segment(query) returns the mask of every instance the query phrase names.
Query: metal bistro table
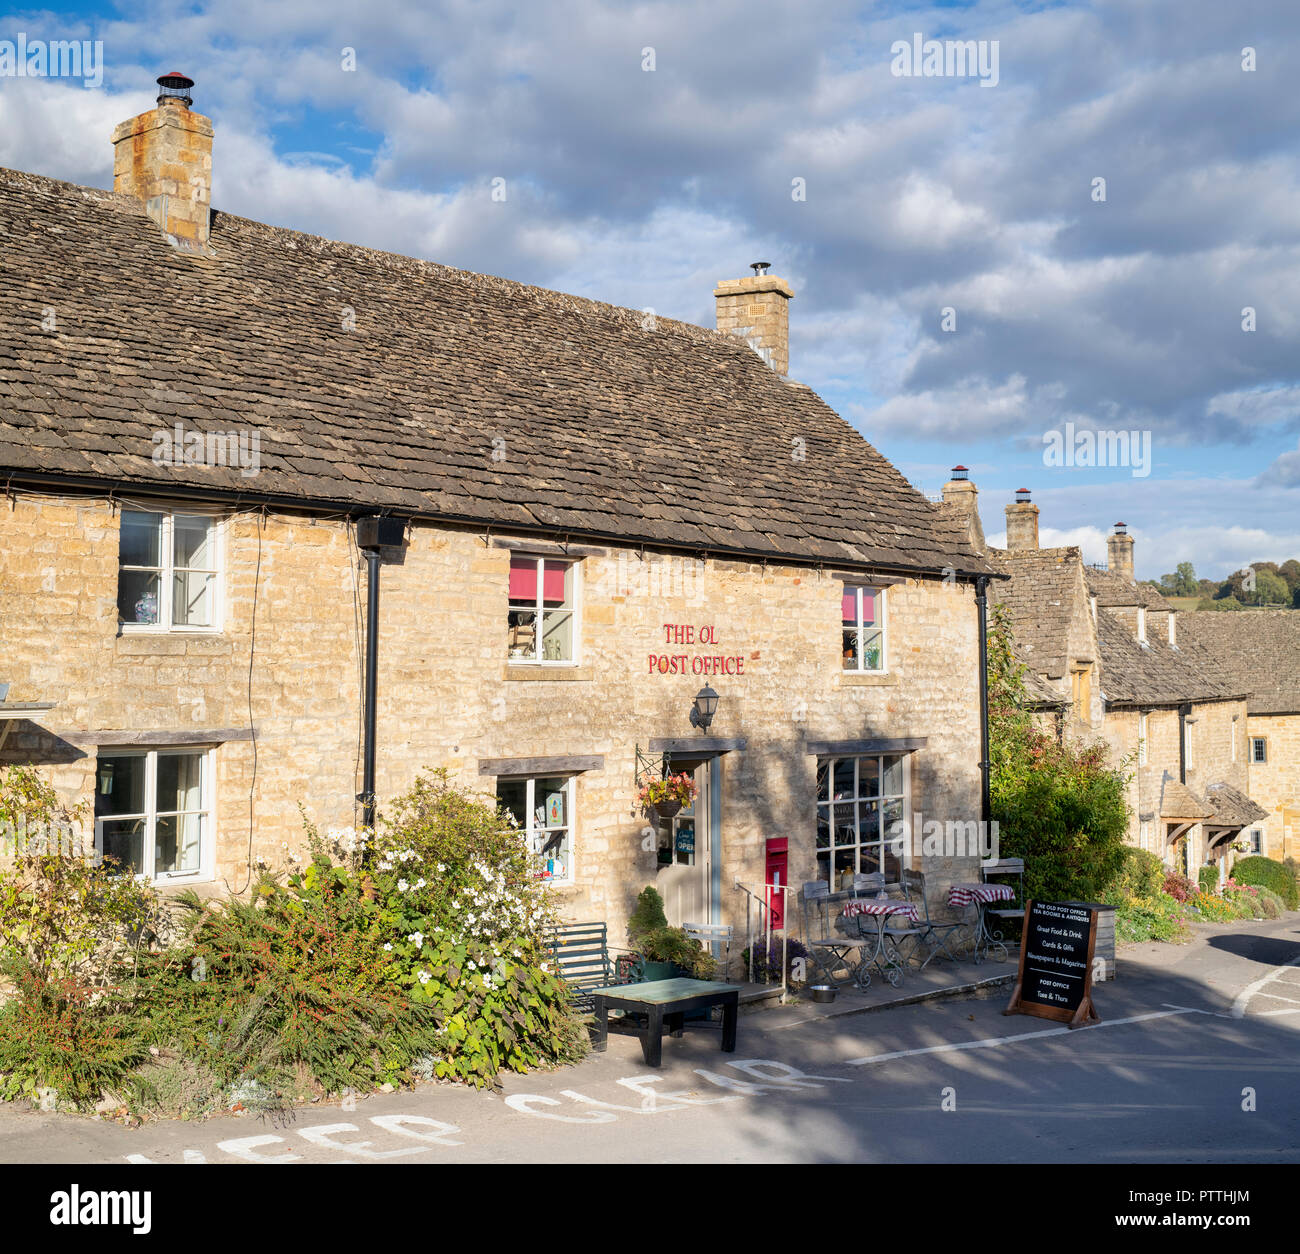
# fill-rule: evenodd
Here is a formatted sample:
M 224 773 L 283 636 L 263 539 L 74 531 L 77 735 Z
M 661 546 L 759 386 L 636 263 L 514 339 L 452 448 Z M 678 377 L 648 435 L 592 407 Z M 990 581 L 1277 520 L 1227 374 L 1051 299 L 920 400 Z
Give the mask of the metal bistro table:
M 723 1011 L 721 1048 L 723 1052 L 735 1052 L 738 1014 L 739 987 L 725 983 L 679 978 L 600 988 L 592 993 L 596 1024 L 595 1052 L 603 1052 L 607 1046 L 610 1010 L 621 1010 L 629 1020 L 644 1018 L 644 1025 L 615 1027 L 615 1031 L 627 1031 L 640 1037 L 646 1066 L 657 1067 L 661 1065 L 663 1033 L 666 1027 L 675 1037 L 682 1034 L 686 1013 L 719 1005 Z
M 1010 954 L 1000 932 L 989 932 L 985 915 L 986 906 L 998 901 L 1013 900 L 1016 894 L 1009 885 L 990 883 L 963 883 L 950 885 L 948 897 L 949 906 L 957 910 L 972 905 L 976 907 L 974 962 L 981 963 L 991 950 L 1000 950 L 1001 954 L 995 960 L 1005 962 Z
M 842 917 L 869 916 L 877 918 L 876 948 L 869 956 L 864 955 L 854 972 L 854 983 L 861 988 L 869 987 L 871 980 L 870 970 L 872 966 L 897 989 L 901 981 L 902 965 L 896 958 L 887 958 L 885 951 L 886 922 L 893 915 L 905 915 L 915 924 L 918 920 L 917 908 L 910 903 L 879 897 L 857 899 L 847 902 L 841 912 Z

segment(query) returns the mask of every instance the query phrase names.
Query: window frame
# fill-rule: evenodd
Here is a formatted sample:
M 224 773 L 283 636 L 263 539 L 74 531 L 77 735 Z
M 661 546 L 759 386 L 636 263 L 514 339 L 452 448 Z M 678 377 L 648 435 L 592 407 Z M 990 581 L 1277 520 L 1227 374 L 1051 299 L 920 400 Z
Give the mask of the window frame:
M 1267 737 L 1250 737 L 1251 747 L 1249 760 L 1251 765 L 1268 765 Z M 1257 747 L 1259 753 L 1263 756 L 1257 756 Z
M 526 612 L 513 605 L 507 585 L 507 637 L 506 660 L 509 666 L 569 668 L 581 665 L 581 631 L 583 603 L 582 559 L 522 551 L 510 551 L 510 566 L 518 559 L 533 561 L 537 567 L 537 595 L 534 610 L 537 626 L 534 643 L 535 654 L 540 654 L 543 648 L 545 573 L 547 563 L 570 569 L 573 574 L 571 617 L 572 656 L 568 659 L 547 659 L 541 656 L 525 657 L 511 657 L 508 634 L 510 630 L 509 615 L 513 612 Z
M 911 827 L 911 753 L 884 753 L 829 755 L 817 758 L 815 769 L 814 857 L 820 877 L 823 851 L 831 891 L 835 891 L 835 855 L 841 849 L 855 849 L 853 873 L 863 873 L 862 849 L 878 848 L 880 857 L 880 870 L 884 869 L 887 847 L 893 840 L 885 828 L 884 809 L 887 802 L 900 802 L 905 835 L 903 850 L 897 859 L 900 871 L 911 867 L 911 848 L 906 836 Z M 862 842 L 860 804 L 877 801 L 879 834 L 875 841 Z M 855 843 L 840 843 L 836 838 L 835 806 L 852 807 Z M 835 768 L 840 762 L 852 762 L 854 766 L 853 797 L 835 797 Z M 884 793 L 885 759 L 897 759 L 902 771 L 902 793 Z M 861 793 L 861 762 L 873 759 L 877 764 L 877 791 L 871 795 Z M 829 842 L 825 849 L 818 843 L 819 828 L 823 809 L 827 810 Z M 823 799 L 820 787 L 820 776 L 823 769 L 827 772 L 827 797 Z
M 864 581 L 859 583 L 841 582 L 841 674 L 880 675 L 889 673 L 888 662 L 888 608 L 887 585 Z M 864 666 L 863 592 L 875 592 L 879 615 L 880 655 L 880 666 L 872 668 Z M 856 622 L 854 629 L 857 635 L 855 666 L 843 666 L 843 635 L 846 630 L 842 616 L 842 599 L 851 592 L 855 594 Z
M 1258 827 L 1250 828 L 1248 839 L 1249 844 L 1248 853 L 1249 856 L 1264 856 L 1264 833 L 1262 828 Z
M 160 504 L 154 508 L 144 508 L 134 505 L 122 508 L 119 517 L 119 539 L 117 574 L 119 596 L 122 572 L 159 571 L 159 620 L 153 624 L 124 621 L 118 606 L 118 634 L 147 635 L 159 634 L 218 635 L 224 630 L 225 537 L 227 516 L 221 509 L 200 505 L 192 506 Z M 175 516 L 207 519 L 213 558 L 211 570 L 211 625 L 173 624 L 174 610 L 175 546 Z M 161 515 L 160 556 L 162 564 L 157 567 L 124 564 L 121 559 L 121 525 L 127 513 Z M 209 568 L 180 567 L 180 570 L 205 570 Z
M 135 878 L 154 885 L 207 882 L 215 879 L 216 817 L 216 768 L 214 746 L 124 746 L 102 745 L 97 748 L 94 787 L 98 796 L 100 761 L 104 758 L 144 758 L 146 762 L 144 788 L 146 808 L 143 813 L 94 815 L 94 837 L 97 860 L 103 856 L 103 828 L 105 823 L 139 819 L 146 820 L 141 843 L 141 868 Z M 157 784 L 158 758 L 167 756 L 196 756 L 200 763 L 200 807 L 197 812 L 208 820 L 205 826 L 201 826 L 199 864 L 197 870 L 157 874 L 153 868 L 156 860 L 157 820 L 187 811 L 158 811 L 157 806 Z
M 568 839 L 568 861 L 565 877 L 534 875 L 534 880 L 549 885 L 571 885 L 576 882 L 577 821 L 576 789 L 577 774 L 556 773 L 536 775 L 498 775 L 496 782 L 498 804 L 500 800 L 499 789 L 502 782 L 525 784 L 525 824 L 522 829 L 531 857 L 540 858 L 542 853 L 534 846 L 538 833 L 566 831 Z M 535 826 L 536 785 L 539 780 L 551 780 L 564 779 L 566 822 L 560 829 Z
M 1138 748 L 1137 757 L 1139 766 L 1147 765 L 1149 757 L 1149 715 L 1145 713 L 1139 713 L 1138 730 Z

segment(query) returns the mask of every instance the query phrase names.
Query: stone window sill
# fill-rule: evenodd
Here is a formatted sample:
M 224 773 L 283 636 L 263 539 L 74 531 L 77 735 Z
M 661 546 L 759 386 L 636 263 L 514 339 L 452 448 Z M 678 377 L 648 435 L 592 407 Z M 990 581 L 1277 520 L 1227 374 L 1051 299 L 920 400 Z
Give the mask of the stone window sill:
M 594 678 L 590 667 L 583 666 L 562 667 L 558 666 L 521 665 L 508 663 L 505 672 L 506 681 L 543 682 L 589 682 Z
M 878 687 L 884 687 L 896 685 L 900 679 L 895 672 L 860 672 L 842 671 L 840 676 L 842 684 L 849 686 Z

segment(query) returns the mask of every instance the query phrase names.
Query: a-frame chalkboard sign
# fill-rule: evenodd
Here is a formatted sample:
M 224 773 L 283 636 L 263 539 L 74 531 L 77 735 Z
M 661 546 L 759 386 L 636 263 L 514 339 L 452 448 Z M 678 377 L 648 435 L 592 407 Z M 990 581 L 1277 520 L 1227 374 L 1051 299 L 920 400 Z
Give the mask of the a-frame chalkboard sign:
M 1093 962 L 1097 928 L 1097 911 L 1090 904 L 1074 902 L 1056 903 L 1029 901 L 1026 905 L 1017 979 L 1012 996 L 1004 1014 L 1020 1013 L 1065 1022 L 1070 1029 L 1100 1020 L 1091 997 Z

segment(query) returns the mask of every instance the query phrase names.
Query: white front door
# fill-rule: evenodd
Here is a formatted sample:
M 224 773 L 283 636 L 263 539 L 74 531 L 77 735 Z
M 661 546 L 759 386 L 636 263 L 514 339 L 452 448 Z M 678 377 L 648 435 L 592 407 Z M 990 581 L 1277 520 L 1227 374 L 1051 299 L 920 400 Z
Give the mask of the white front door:
M 709 805 L 708 794 L 710 765 L 707 761 L 697 764 L 693 772 L 697 790 L 693 804 L 669 819 L 660 819 L 658 838 L 658 869 L 655 886 L 663 898 L 669 925 L 710 922 L 710 890 L 712 866 L 712 844 L 709 828 Z M 673 770 L 684 769 L 675 763 Z

